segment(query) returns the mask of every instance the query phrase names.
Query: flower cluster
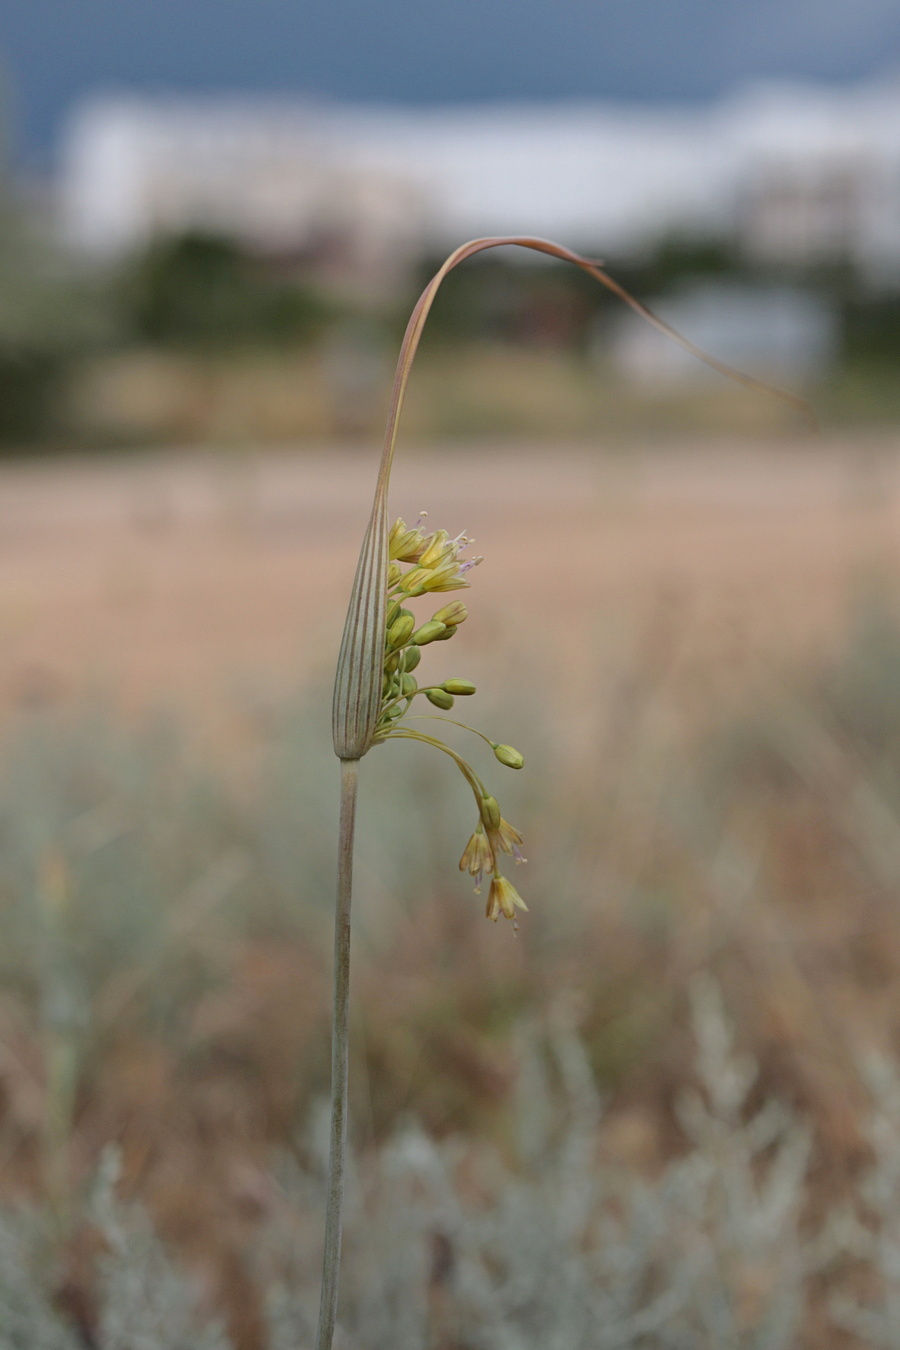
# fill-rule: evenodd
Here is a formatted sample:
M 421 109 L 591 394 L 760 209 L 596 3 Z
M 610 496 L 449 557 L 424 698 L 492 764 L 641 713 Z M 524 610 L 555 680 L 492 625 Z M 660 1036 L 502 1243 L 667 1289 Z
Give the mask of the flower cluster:
M 502 915 L 515 922 L 516 909 L 528 909 L 515 888 L 499 871 L 500 854 L 506 853 L 522 863 L 522 836 L 501 814 L 499 806 L 468 762 L 437 738 L 410 727 L 403 721 L 419 694 L 445 713 L 453 708 L 456 697 L 474 695 L 476 685 L 462 678 L 450 678 L 436 684 L 419 685 L 415 675 L 425 645 L 450 640 L 469 613 L 460 599 L 447 603 L 421 625 L 405 602 L 432 593 L 440 593 L 470 587 L 466 574 L 483 559 L 460 559 L 471 541 L 463 532 L 452 539 L 444 529 L 426 533 L 421 519 L 410 529 L 401 518 L 394 523 L 389 534 L 389 561 L 382 697 L 375 742 L 393 738 L 415 739 L 434 746 L 453 758 L 474 794 L 478 815 L 476 827 L 458 865 L 473 877 L 477 894 L 485 874 L 492 876 L 485 915 L 494 922 Z M 453 723 L 485 739 L 499 762 L 512 769 L 522 768 L 523 758 L 513 747 L 496 743 L 464 723 Z

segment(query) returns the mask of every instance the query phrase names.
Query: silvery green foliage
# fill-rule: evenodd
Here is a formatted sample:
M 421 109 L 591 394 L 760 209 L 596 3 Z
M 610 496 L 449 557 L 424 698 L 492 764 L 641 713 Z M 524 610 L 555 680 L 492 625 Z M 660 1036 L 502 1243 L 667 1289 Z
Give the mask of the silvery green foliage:
M 874 1110 L 867 1131 L 875 1162 L 860 1185 L 861 1214 L 844 1216 L 839 1232 L 845 1252 L 876 1278 L 874 1297 L 866 1302 L 840 1294 L 832 1301 L 832 1316 L 837 1323 L 854 1333 L 865 1345 L 891 1350 L 900 1343 L 900 1077 L 895 1066 L 882 1056 L 872 1055 L 864 1062 L 863 1069 L 874 1103 Z M 866 1279 L 865 1288 L 872 1289 L 871 1281 Z
M 860 1192 L 861 1216 L 845 1215 L 809 1234 L 799 1221 L 806 1195 L 807 1133 L 783 1107 L 771 1102 L 752 1109 L 755 1066 L 736 1053 L 716 985 L 701 979 L 692 989 L 697 1055 L 696 1087 L 679 1102 L 688 1147 L 656 1177 L 643 1177 L 604 1156 L 601 1105 L 583 1046 L 563 1016 L 521 1032 L 515 1138 L 495 1152 L 460 1140 L 434 1141 L 411 1123 L 383 1148 L 353 1160 L 350 1170 L 338 1350 L 420 1350 L 438 1346 L 463 1350 L 796 1350 L 805 1345 L 803 1319 L 816 1292 L 809 1277 L 837 1253 L 863 1269 L 868 1301 L 846 1297 L 833 1303 L 834 1326 L 852 1331 L 855 1344 L 886 1350 L 900 1341 L 900 1077 L 883 1061 L 872 1061 L 867 1072 L 877 1106 L 870 1130 L 876 1161 Z M 88 1217 L 104 1234 L 106 1248 L 97 1265 L 97 1350 L 230 1350 L 224 1332 L 200 1313 L 192 1279 L 169 1258 L 141 1209 L 115 1200 L 116 1158 L 110 1153 L 101 1165 Z M 299 1350 L 313 1343 L 316 1324 L 327 1116 L 314 1115 L 303 1161 L 283 1165 L 258 1244 L 258 1279 L 269 1291 L 270 1350 Z M 81 1342 L 54 1308 L 55 1279 L 50 1230 L 33 1211 L 0 1214 L 0 1350 L 79 1350 Z
M 139 1208 L 121 1206 L 114 1194 L 118 1163 L 112 1151 L 103 1160 L 95 1189 L 92 1215 L 109 1247 L 100 1269 L 100 1291 L 101 1308 L 98 1341 L 99 1350 L 230 1350 L 230 1343 L 219 1326 L 200 1317 L 196 1295 L 184 1273 L 177 1270 L 154 1233 L 148 1218 Z
M 700 1089 L 684 1098 L 681 1117 L 693 1147 L 651 1182 L 604 1163 L 598 1150 L 600 1102 L 581 1043 L 563 1021 L 552 1027 L 544 1045 L 534 1033 L 524 1039 L 518 1108 L 519 1135 L 511 1160 L 476 1154 L 459 1142 L 436 1143 L 411 1126 L 356 1175 L 350 1187 L 341 1317 L 342 1342 L 359 1350 L 403 1350 L 440 1343 L 482 1350 L 784 1350 L 796 1347 L 812 1256 L 798 1232 L 809 1146 L 806 1133 L 774 1102 L 747 1114 L 755 1069 L 735 1054 L 716 988 L 703 982 L 693 990 Z M 300 1288 L 311 1274 L 305 1254 L 272 1292 L 273 1350 L 285 1350 L 308 1339 L 314 1307 Z M 294 1175 L 294 1206 L 301 1211 L 315 1202 L 308 1176 Z
M 807 1276 L 820 1259 L 817 1250 L 805 1242 L 800 1230 L 809 1150 L 808 1133 L 779 1102 L 767 1101 L 755 1112 L 748 1111 L 748 1100 L 757 1074 L 753 1062 L 736 1054 L 717 985 L 703 977 L 692 988 L 694 1030 L 698 1045 L 697 1072 L 702 1091 L 684 1093 L 678 1111 L 692 1150 L 669 1168 L 659 1197 L 668 1208 L 685 1300 L 681 1316 L 689 1335 L 677 1344 L 714 1346 L 722 1350 L 785 1350 L 796 1345 L 805 1304 Z
M 322 1231 L 318 1223 L 310 1224 L 309 1215 L 321 1216 L 324 1212 L 325 1181 L 330 1131 L 329 1106 L 322 1100 L 313 1111 L 309 1131 L 309 1165 L 303 1169 L 291 1158 L 283 1159 L 276 1175 L 275 1200 L 266 1230 L 258 1247 L 262 1278 L 268 1280 L 267 1307 L 271 1350 L 291 1350 L 314 1343 L 318 1312 L 318 1280 L 321 1273 Z M 354 1159 L 351 1154 L 347 1160 L 346 1174 L 348 1194 L 345 1199 L 345 1212 L 353 1214 L 359 1191 Z M 344 1252 L 348 1246 L 345 1235 Z
M 73 1330 L 68 1329 L 52 1305 L 47 1265 L 47 1252 L 42 1222 L 35 1213 L 23 1209 L 6 1211 L 0 1218 L 0 1350 L 80 1350 L 81 1342 Z

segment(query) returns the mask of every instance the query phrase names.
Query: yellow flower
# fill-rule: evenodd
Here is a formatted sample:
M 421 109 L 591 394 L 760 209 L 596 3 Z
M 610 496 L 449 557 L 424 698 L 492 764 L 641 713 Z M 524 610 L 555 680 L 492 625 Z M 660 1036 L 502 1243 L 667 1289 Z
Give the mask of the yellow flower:
M 424 593 L 424 583 L 432 574 L 428 569 L 416 566 L 402 576 L 401 586 L 405 593 L 411 595 Z
M 422 583 L 426 591 L 441 592 L 468 587 L 472 584 L 465 580 L 466 574 L 483 560 L 481 556 L 461 562 L 456 555 L 458 551 L 455 546 L 447 550 L 446 556 Z
M 455 543 L 449 543 L 449 536 L 447 530 L 439 529 L 425 541 L 425 546 L 418 560 L 420 565 L 427 568 L 433 568 L 441 564 L 444 560 L 446 555 L 454 554 L 455 548 Z
M 412 562 L 416 565 L 402 576 L 401 587 L 407 595 L 421 595 L 428 591 L 442 592 L 470 586 L 464 578 L 466 573 L 481 561 L 481 557 L 461 563 L 458 555 L 472 542 L 463 532 L 451 540 L 446 530 L 440 529 L 425 537 L 419 529 L 407 530 L 402 519 L 398 519 L 390 533 L 389 551 L 391 558 Z M 454 622 L 461 622 L 467 612 L 460 606 L 462 613 Z
M 468 871 L 475 879 L 475 893 L 480 893 L 481 882 L 484 872 L 493 871 L 495 864 L 494 853 L 485 835 L 482 825 L 480 823 L 470 838 L 459 863 L 460 871 Z
M 469 588 L 471 584 L 465 580 L 463 570 L 465 563 L 461 566 L 454 562 L 433 572 L 421 583 L 424 591 L 428 592 L 441 593 L 464 588 Z
M 408 529 L 402 518 L 398 518 L 391 528 L 388 539 L 389 559 L 407 562 L 417 562 L 427 543 L 426 539 L 421 529 L 417 527 Z
M 502 875 L 495 873 L 492 879 L 486 909 L 486 917 L 495 922 L 502 913 L 507 918 L 515 922 L 515 911 L 517 907 L 527 912 L 527 907 L 512 884 Z

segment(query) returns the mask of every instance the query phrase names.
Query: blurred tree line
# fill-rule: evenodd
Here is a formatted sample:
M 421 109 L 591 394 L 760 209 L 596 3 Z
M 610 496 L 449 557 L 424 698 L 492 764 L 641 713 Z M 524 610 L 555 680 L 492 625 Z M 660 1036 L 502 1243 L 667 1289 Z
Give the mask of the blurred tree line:
M 108 338 L 108 308 L 94 283 L 79 279 L 47 238 L 9 194 L 0 187 L 0 442 L 40 440 L 54 431 L 60 385 L 72 361 L 85 350 Z
M 321 348 L 359 319 L 389 347 L 396 344 L 418 291 L 442 260 L 426 257 L 391 301 L 357 303 L 325 285 L 313 259 L 261 258 L 231 240 L 198 233 L 155 240 L 142 253 L 112 265 L 90 266 L 66 256 L 34 214 L 0 190 L 0 442 L 10 445 L 61 443 L 67 439 L 64 390 L 85 359 L 131 349 L 217 355 Z M 621 304 L 576 269 L 497 253 L 475 259 L 438 294 L 424 347 L 432 352 L 476 341 L 587 353 Z M 606 258 L 608 269 L 635 295 L 652 302 L 699 278 L 771 284 L 774 279 L 828 296 L 839 312 L 842 370 L 892 381 L 900 355 L 900 277 L 894 293 L 875 293 L 850 266 L 764 268 L 749 262 L 727 240 L 672 237 L 639 257 Z
M 145 252 L 124 266 L 112 282 L 111 293 L 126 339 L 162 345 L 218 351 L 251 346 L 301 346 L 322 337 L 337 316 L 337 306 L 311 284 L 298 278 L 289 266 L 274 264 L 252 254 L 230 240 L 197 232 L 153 242 Z

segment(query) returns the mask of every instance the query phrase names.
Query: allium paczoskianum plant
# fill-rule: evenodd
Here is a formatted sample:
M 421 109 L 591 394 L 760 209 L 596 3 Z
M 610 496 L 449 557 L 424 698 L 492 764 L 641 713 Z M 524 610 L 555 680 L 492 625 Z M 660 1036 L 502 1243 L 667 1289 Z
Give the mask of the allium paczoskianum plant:
M 458 865 L 475 879 L 477 892 L 484 874 L 491 877 L 486 913 L 492 921 L 504 916 L 516 923 L 516 910 L 527 908 L 513 884 L 500 872 L 501 854 L 523 861 L 519 831 L 503 819 L 499 804 L 471 765 L 441 740 L 409 725 L 410 713 L 420 695 L 441 710 L 451 710 L 456 698 L 474 695 L 476 687 L 461 677 L 419 684 L 416 676 L 423 649 L 452 639 L 468 612 L 459 599 L 449 601 L 424 620 L 409 607 L 417 601 L 470 587 L 469 572 L 482 559 L 462 557 L 471 541 L 461 533 L 452 538 L 444 529 L 429 530 L 421 520 L 409 528 L 401 518 L 389 524 L 387 497 L 398 424 L 412 363 L 437 290 L 448 273 L 468 257 L 503 244 L 524 247 L 575 264 L 605 286 L 649 322 L 713 368 L 750 387 L 776 393 L 805 410 L 805 403 L 728 368 L 689 342 L 635 300 L 597 264 L 553 242 L 531 237 L 503 237 L 472 240 L 452 253 L 422 292 L 409 321 L 399 356 L 371 515 L 361 549 L 338 661 L 333 704 L 333 745 L 342 765 L 338 877 L 334 948 L 334 1010 L 332 1052 L 332 1116 L 323 1280 L 316 1350 L 331 1350 L 337 1306 L 347 1102 L 350 916 L 354 826 L 359 761 L 374 746 L 397 740 L 417 741 L 437 748 L 457 765 L 475 800 L 475 827 Z M 519 752 L 476 731 L 489 744 L 499 764 L 518 770 L 524 763 Z

